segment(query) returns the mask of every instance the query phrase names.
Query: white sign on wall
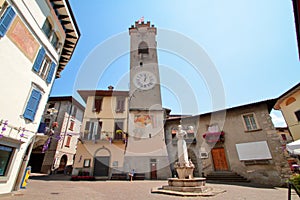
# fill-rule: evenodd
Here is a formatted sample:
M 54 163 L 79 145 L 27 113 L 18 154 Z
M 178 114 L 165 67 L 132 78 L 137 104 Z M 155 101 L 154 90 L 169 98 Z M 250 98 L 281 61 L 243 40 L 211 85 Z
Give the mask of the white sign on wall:
M 238 152 L 239 160 L 243 161 L 250 160 L 257 160 L 268 159 L 272 159 L 272 158 L 268 145 L 266 141 L 261 141 L 257 142 L 253 142 L 236 144 L 237 152 Z

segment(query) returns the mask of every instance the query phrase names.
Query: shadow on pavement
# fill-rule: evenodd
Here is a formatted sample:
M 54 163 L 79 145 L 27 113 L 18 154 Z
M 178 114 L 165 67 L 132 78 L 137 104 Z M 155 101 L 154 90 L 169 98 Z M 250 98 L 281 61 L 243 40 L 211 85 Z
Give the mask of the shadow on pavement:
M 69 181 L 71 180 L 71 176 L 70 175 L 58 174 L 53 174 L 49 175 L 47 174 L 31 173 L 30 177 L 28 178 L 31 179 L 36 180 L 53 181 Z
M 217 181 L 207 180 L 206 183 L 211 184 L 229 185 L 241 186 L 246 187 L 259 188 L 270 189 L 279 188 L 277 187 L 271 186 L 254 183 L 248 182 L 231 182 Z

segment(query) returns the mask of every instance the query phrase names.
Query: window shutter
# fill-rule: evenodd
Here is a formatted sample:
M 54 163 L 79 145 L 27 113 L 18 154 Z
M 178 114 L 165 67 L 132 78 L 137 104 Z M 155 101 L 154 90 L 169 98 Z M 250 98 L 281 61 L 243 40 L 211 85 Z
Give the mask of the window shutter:
M 71 119 L 70 124 L 69 130 L 73 131 L 74 129 L 75 123 L 76 122 L 72 120 Z
M 100 99 L 96 98 L 94 102 L 94 109 L 96 112 L 100 112 L 101 111 L 102 103 L 102 98 Z
M 90 128 L 90 121 L 87 121 L 85 126 L 84 139 L 88 139 L 89 132 Z
M 45 55 L 45 49 L 42 47 L 39 51 L 34 64 L 33 66 L 33 70 L 36 72 L 39 72 L 40 69 Z
M 70 147 L 70 143 L 71 143 L 72 136 L 69 135 L 67 138 L 67 140 L 65 146 L 66 147 Z
M 97 132 L 95 136 L 95 140 L 99 140 L 100 138 L 102 126 L 102 122 L 98 121 L 98 123 Z
M 53 75 L 55 71 L 56 65 L 54 62 L 52 62 L 50 68 L 46 81 L 48 84 L 51 83 Z
M 90 133 L 88 139 L 90 140 L 94 140 L 95 139 L 94 135 L 95 136 L 94 130 L 95 122 L 91 122 Z
M 24 118 L 25 118 L 31 121 L 34 121 L 34 119 L 36 112 L 38 108 L 39 103 L 41 98 L 41 94 L 40 91 L 33 89 L 25 110 L 24 115 L 23 113 Z
M 0 20 L 0 36 L 3 37 L 7 31 L 16 14 L 14 10 L 13 10 L 11 6 L 9 7 L 8 7 L 3 15 L 3 16 Z

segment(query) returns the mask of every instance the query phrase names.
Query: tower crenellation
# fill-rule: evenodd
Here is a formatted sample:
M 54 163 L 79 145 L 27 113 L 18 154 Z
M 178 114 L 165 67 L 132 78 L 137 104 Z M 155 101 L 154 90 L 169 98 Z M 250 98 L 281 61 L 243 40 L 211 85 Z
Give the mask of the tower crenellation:
M 137 21 L 136 20 L 134 25 L 130 25 L 132 26 L 129 28 L 129 33 L 131 33 L 130 31 L 136 29 L 138 29 L 142 27 L 150 28 L 147 30 L 151 30 L 153 31 L 154 29 L 156 34 L 156 28 L 153 23 L 152 26 L 150 22 L 150 21 L 145 22 L 147 23 L 143 22 L 140 23 Z

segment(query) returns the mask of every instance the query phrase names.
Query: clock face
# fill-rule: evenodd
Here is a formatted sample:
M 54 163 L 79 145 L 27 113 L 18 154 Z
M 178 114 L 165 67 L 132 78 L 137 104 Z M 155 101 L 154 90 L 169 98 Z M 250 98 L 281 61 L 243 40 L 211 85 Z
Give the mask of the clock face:
M 143 90 L 147 90 L 153 88 L 155 86 L 156 82 L 156 78 L 154 74 L 148 71 L 142 71 L 140 72 L 139 72 L 134 76 L 134 80 L 133 81 L 136 87 Z

